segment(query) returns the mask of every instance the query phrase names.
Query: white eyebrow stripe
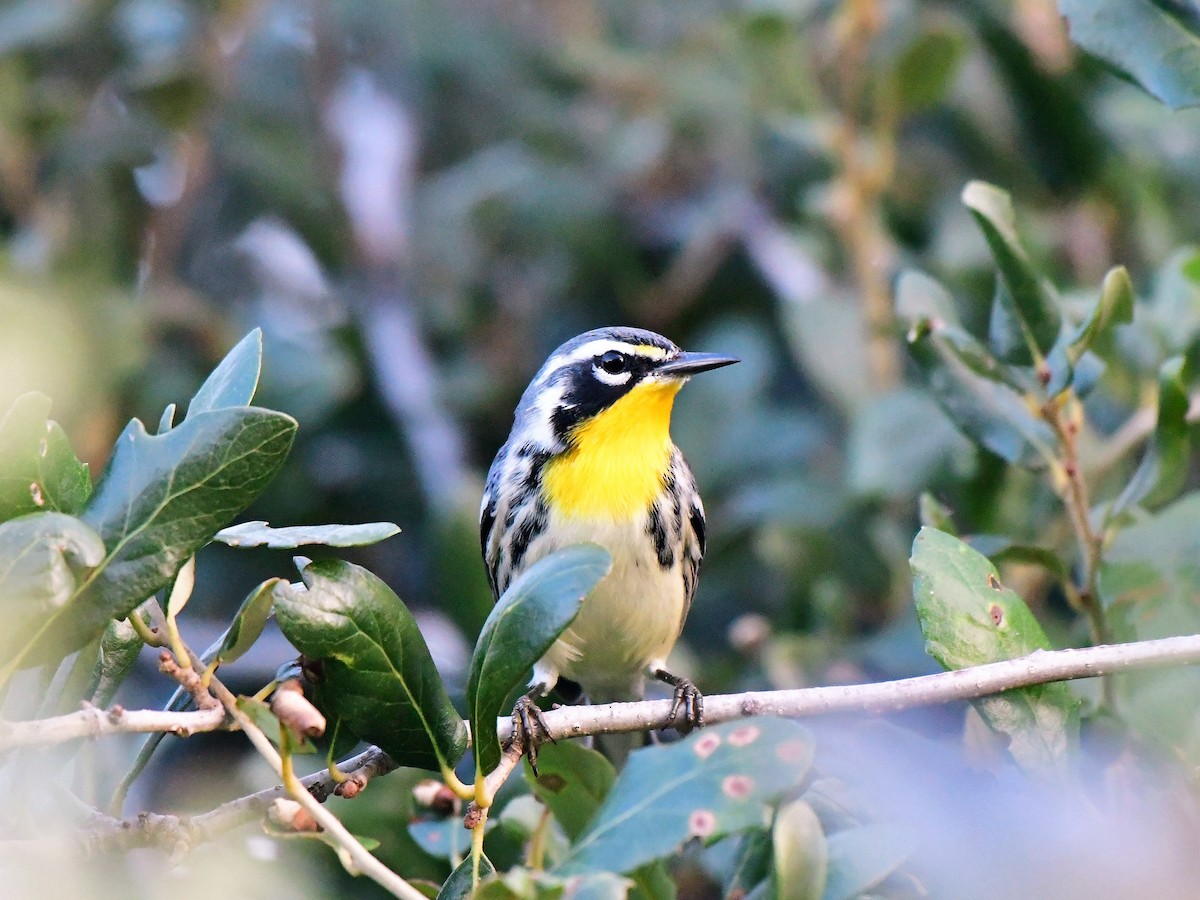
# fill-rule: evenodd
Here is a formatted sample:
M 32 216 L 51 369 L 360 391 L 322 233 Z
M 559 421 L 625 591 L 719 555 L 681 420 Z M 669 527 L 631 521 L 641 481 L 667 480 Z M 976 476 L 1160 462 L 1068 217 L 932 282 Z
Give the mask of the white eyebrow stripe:
M 610 350 L 615 350 L 626 354 L 647 357 L 657 360 L 668 358 L 669 351 L 649 344 L 637 344 L 605 338 L 600 338 L 586 343 L 574 349 L 570 353 L 551 357 L 544 366 L 537 382 L 544 382 L 555 372 L 565 366 L 584 360 L 589 360 Z

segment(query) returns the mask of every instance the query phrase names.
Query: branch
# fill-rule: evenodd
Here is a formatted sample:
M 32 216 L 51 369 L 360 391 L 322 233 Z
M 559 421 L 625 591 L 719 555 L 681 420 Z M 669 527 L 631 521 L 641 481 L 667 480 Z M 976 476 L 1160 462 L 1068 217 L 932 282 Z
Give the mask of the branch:
M 83 738 L 92 738 L 116 734 L 164 732 L 186 737 L 197 733 L 220 730 L 225 724 L 225 712 L 220 707 L 182 712 L 151 710 L 126 710 L 117 704 L 107 711 L 89 704 L 77 712 L 45 719 L 16 722 L 0 722 L 0 752 L 23 746 L 55 744 Z
M 705 723 L 714 724 L 754 715 L 797 717 L 844 712 L 886 713 L 921 706 L 985 697 L 1019 687 L 1120 673 L 1133 670 L 1200 663 L 1200 634 L 1140 642 L 1053 651 L 1039 651 L 1022 658 L 942 673 L 887 682 L 707 696 L 704 702 Z M 577 707 L 561 707 L 542 714 L 551 738 L 564 739 L 594 734 L 633 732 L 667 727 L 673 701 L 660 700 Z M 511 737 L 511 721 L 506 719 L 497 724 L 502 743 Z

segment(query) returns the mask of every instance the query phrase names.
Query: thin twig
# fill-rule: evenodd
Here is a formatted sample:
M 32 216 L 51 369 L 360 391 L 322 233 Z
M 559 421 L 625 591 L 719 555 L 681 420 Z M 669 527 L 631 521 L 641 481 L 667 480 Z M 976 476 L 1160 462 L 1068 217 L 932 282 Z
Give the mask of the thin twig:
M 209 732 L 221 729 L 225 722 L 225 711 L 219 707 L 194 711 L 178 712 L 154 710 L 127 710 L 118 705 L 106 710 L 88 705 L 77 712 L 50 718 L 18 722 L 0 722 L 0 752 L 18 747 L 56 744 L 84 738 L 93 738 L 117 734 L 164 732 L 184 737 L 203 732 Z

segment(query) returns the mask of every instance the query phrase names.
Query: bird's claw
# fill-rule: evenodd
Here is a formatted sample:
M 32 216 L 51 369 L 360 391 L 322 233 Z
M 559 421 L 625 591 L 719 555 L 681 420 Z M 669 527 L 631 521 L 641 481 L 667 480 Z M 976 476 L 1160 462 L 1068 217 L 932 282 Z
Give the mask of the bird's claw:
M 704 696 L 690 679 L 675 676 L 673 680 L 674 692 L 671 712 L 667 720 L 668 725 L 674 726 L 681 735 L 686 735 L 695 728 L 704 727 Z M 676 722 L 682 710 L 682 721 Z
M 556 743 L 555 739 L 551 736 L 541 710 L 531 696 L 526 695 L 519 698 L 513 709 L 512 715 L 513 731 L 513 742 L 520 740 L 524 748 L 535 777 L 538 775 L 537 763 L 538 747 L 546 741 Z

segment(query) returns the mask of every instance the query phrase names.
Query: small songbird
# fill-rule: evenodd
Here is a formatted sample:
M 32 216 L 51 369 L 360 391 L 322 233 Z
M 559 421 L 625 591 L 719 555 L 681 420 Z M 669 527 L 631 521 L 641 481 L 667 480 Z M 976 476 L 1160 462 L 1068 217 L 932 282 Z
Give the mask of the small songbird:
M 671 721 L 682 711 L 684 729 L 703 724 L 702 696 L 692 682 L 665 670 L 667 657 L 678 639 L 695 592 L 700 563 L 705 550 L 705 515 L 691 470 L 669 435 L 674 397 L 691 375 L 737 362 L 734 357 L 684 351 L 660 334 L 628 327 L 609 327 L 586 332 L 562 344 L 547 360 L 520 398 L 512 431 L 489 469 L 480 518 L 481 545 L 493 594 L 498 598 L 517 575 L 543 556 L 573 543 L 593 542 L 607 548 L 614 562 L 610 573 L 587 595 L 575 620 L 535 666 L 529 692 L 514 710 L 514 725 L 524 730 L 529 746 L 534 747 L 540 716 L 532 698 L 547 694 L 562 677 L 578 683 L 594 702 L 640 697 L 647 674 L 676 688 Z

